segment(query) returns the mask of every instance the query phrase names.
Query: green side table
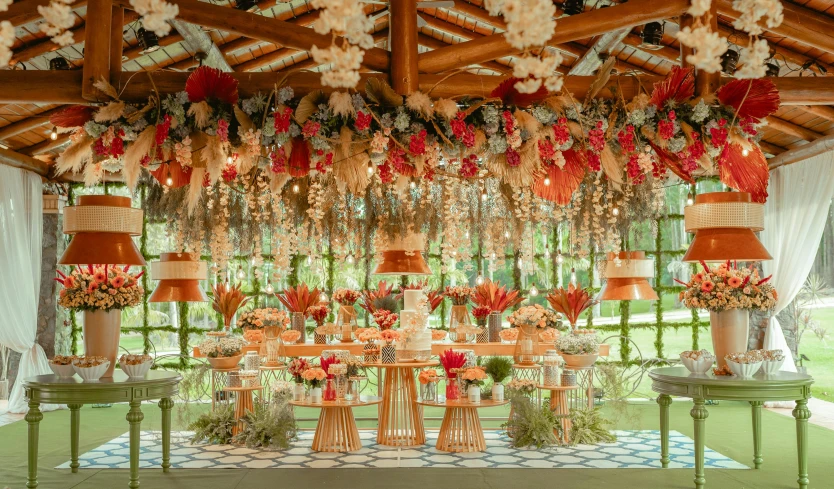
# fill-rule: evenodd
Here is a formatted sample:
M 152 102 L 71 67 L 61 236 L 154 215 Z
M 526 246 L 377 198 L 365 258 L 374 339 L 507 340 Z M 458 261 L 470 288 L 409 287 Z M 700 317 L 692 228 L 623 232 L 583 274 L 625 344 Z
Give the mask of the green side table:
M 761 438 L 761 412 L 764 401 L 795 401 L 796 406 L 792 413 L 796 421 L 798 457 L 798 484 L 800 489 L 807 489 L 809 483 L 807 459 L 807 422 L 811 415 L 807 405 L 811 392 L 812 376 L 784 371 L 770 377 L 759 373 L 750 378 L 740 378 L 733 376 L 715 376 L 711 373 L 705 374 L 692 374 L 683 367 L 665 367 L 650 371 L 649 376 L 652 380 L 652 390 L 660 394 L 657 400 L 660 407 L 661 445 L 661 462 L 663 468 L 667 468 L 669 463 L 669 408 L 673 395 L 692 399 L 694 404 L 690 412 L 694 422 L 695 464 L 695 487 L 699 489 L 705 487 L 704 454 L 706 431 L 705 422 L 709 415 L 705 404 L 707 400 L 747 401 L 751 404 L 755 470 L 763 465 Z
M 142 401 L 159 399 L 159 404 L 162 414 L 162 467 L 164 472 L 168 472 L 170 465 L 170 447 L 171 413 L 174 404 L 172 397 L 177 394 L 181 376 L 175 372 L 151 371 L 143 378 L 132 379 L 117 368 L 112 378 L 106 378 L 96 382 L 85 382 L 78 376 L 66 379 L 51 375 L 46 375 L 29 378 L 23 382 L 29 409 L 25 417 L 28 424 L 28 471 L 27 488 L 34 488 L 38 486 L 37 475 L 39 423 L 44 417 L 39 408 L 40 404 L 68 404 L 71 416 L 71 471 L 77 473 L 79 466 L 80 409 L 84 404 L 128 402 L 130 409 L 126 417 L 130 427 L 130 474 L 129 489 L 139 488 L 139 478 L 140 424 L 144 417 L 140 407 Z

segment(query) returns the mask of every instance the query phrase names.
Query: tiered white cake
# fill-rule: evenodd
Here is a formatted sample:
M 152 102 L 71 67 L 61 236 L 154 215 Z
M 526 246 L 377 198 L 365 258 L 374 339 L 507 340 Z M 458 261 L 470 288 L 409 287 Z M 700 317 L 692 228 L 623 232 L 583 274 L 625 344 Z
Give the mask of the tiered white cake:
M 400 331 L 401 337 L 396 346 L 399 361 L 427 361 L 431 355 L 431 347 L 432 335 L 428 328 L 428 311 L 423 292 L 419 290 L 405 290 L 404 295 L 404 307 L 400 314 Z

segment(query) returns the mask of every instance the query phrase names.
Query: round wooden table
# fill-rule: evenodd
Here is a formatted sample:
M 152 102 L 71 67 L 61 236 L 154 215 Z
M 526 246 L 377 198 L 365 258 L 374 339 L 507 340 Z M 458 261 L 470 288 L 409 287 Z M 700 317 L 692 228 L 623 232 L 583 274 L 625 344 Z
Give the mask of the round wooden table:
M 361 449 L 361 443 L 352 408 L 369 405 L 378 404 L 383 400 L 379 397 L 363 396 L 358 400 L 351 400 L 323 401 L 315 403 L 308 401 L 290 401 L 291 405 L 299 407 L 317 408 L 321 410 L 312 445 L 312 450 L 322 452 L 349 452 Z
M 170 447 L 171 413 L 174 404 L 172 397 L 176 395 L 181 377 L 178 373 L 155 370 L 149 371 L 144 378 L 130 378 L 118 368 L 111 377 L 92 382 L 85 382 L 80 377 L 60 378 L 55 375 L 43 375 L 25 379 L 23 386 L 29 409 L 25 417 L 28 424 L 28 469 L 27 488 L 38 487 L 37 474 L 39 423 L 44 417 L 39 408 L 40 404 L 66 404 L 70 410 L 71 430 L 70 443 L 71 459 L 70 466 L 73 473 L 78 473 L 79 461 L 80 408 L 85 404 L 116 403 L 127 402 L 130 408 L 126 416 L 129 426 L 130 489 L 139 488 L 139 462 L 141 421 L 145 418 L 140 408 L 142 401 L 158 399 L 162 415 L 161 425 L 162 433 L 162 472 L 168 472 L 170 467 Z
M 236 435 L 244 429 L 244 424 L 242 420 L 243 416 L 248 412 L 254 410 L 253 392 L 264 388 L 260 385 L 254 386 L 228 387 L 223 388 L 223 391 L 236 393 L 236 396 L 234 412 L 235 420 L 237 421 L 233 429 L 233 434 Z
M 451 400 L 440 398 L 438 402 L 430 402 L 418 401 L 419 405 L 427 406 L 444 407 L 445 410 L 436 446 L 438 450 L 449 452 L 479 452 L 487 449 L 477 409 L 506 405 L 509 401 L 498 401 L 483 399 L 476 404 L 463 399 Z
M 693 374 L 683 367 L 664 367 L 651 370 L 648 375 L 652 380 L 652 390 L 660 394 L 657 401 L 660 407 L 661 445 L 661 462 L 663 469 L 669 466 L 669 407 L 672 402 L 671 395 L 691 398 L 694 404 L 690 412 L 694 422 L 695 468 L 695 488 L 703 488 L 706 482 L 704 468 L 705 422 L 709 414 L 705 405 L 706 400 L 748 401 L 752 408 L 752 420 L 755 470 L 763 465 L 761 439 L 761 412 L 763 403 L 767 401 L 795 401 L 796 406 L 792 413 L 796 421 L 798 464 L 798 485 L 800 489 L 807 489 L 809 483 L 807 457 L 807 422 L 811 415 L 807 405 L 811 392 L 812 377 L 800 373 L 782 372 L 769 376 L 758 373 L 750 378 L 741 378 L 734 376 L 716 376 L 712 374 Z
M 536 385 L 539 391 L 545 390 L 550 392 L 550 397 L 549 406 L 551 411 L 560 421 L 562 432 L 561 436 L 555 429 L 553 433 L 565 443 L 569 443 L 572 424 L 570 416 L 567 392 L 574 390 L 579 389 L 579 385 L 571 386 L 549 385 Z
M 382 363 L 365 363 L 364 367 L 376 367 L 385 371 L 382 389 L 382 401 L 380 410 L 377 443 L 390 446 L 417 446 L 425 444 L 425 433 L 422 413 L 422 409 L 417 403 L 417 393 L 414 369 L 436 366 L 440 363 L 436 360 L 422 362 Z

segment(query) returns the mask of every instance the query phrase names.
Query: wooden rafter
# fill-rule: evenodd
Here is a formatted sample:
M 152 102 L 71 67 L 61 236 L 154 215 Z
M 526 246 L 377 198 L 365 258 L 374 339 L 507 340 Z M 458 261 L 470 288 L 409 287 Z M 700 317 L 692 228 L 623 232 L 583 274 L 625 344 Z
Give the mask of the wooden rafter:
M 43 18 L 38 11 L 38 6 L 47 6 L 51 0 L 24 0 L 12 3 L 6 11 L 0 13 L 0 21 L 9 21 L 15 27 L 17 27 L 37 21 Z M 87 4 L 87 0 L 79 0 L 66 2 L 72 5 L 73 9 L 80 8 Z
M 110 47 L 112 16 L 112 0 L 89 0 L 87 5 L 86 22 L 95 27 L 90 29 L 85 29 L 85 38 L 84 65 L 82 69 L 83 76 L 81 93 L 83 98 L 92 101 L 103 100 L 105 96 L 98 89 L 94 88 L 94 84 L 101 79 L 108 80 L 110 76 Z
M 17 135 L 34 129 L 48 123 L 50 116 L 64 109 L 64 107 L 59 106 L 34 115 L 0 128 L 0 141 L 4 141 Z
M 631 27 L 608 32 L 600 36 L 583 56 L 570 68 L 569 75 L 593 75 L 603 62 L 601 55 L 606 54 L 610 54 L 619 47 L 622 40 L 627 36 L 631 29 Z
M 47 176 L 49 172 L 49 167 L 48 163 L 14 151 L 0 148 L 0 164 L 4 164 L 10 166 L 27 170 L 32 171 L 42 176 Z
M 768 166 L 771 171 L 780 167 L 796 163 L 815 156 L 834 150 L 834 135 L 830 135 L 816 140 L 810 143 L 801 146 L 797 148 L 786 151 L 776 156 L 768 161 Z
M 772 116 L 767 118 L 768 127 L 780 132 L 791 135 L 800 139 L 811 142 L 824 136 L 823 134 L 793 123 L 784 120 L 774 116 Z
M 390 71 L 392 86 L 399 94 L 408 95 L 418 89 L 418 67 L 417 63 L 418 55 L 417 0 L 397 0 L 390 3 L 390 28 L 392 33 L 396 33 L 396 41 L 389 46 L 392 58 Z

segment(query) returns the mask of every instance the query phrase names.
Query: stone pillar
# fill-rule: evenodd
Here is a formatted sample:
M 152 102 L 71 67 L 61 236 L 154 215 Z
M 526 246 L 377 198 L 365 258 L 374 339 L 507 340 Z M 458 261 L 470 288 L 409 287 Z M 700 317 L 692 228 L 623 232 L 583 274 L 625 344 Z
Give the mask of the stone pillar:
M 765 333 L 771 316 L 771 312 L 752 311 L 750 321 L 750 329 L 748 345 L 749 350 L 763 348 Z M 795 359 L 797 355 L 797 325 L 794 316 L 795 303 L 791 303 L 776 316 L 785 337 L 788 345 Z

